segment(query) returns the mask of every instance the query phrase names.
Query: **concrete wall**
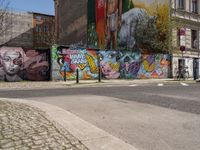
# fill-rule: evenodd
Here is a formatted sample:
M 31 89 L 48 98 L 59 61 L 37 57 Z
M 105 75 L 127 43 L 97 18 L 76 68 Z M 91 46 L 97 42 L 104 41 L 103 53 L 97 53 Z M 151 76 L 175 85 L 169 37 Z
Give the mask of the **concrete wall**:
M 33 28 L 32 21 L 33 15 L 30 13 L 10 12 L 9 15 L 10 20 L 11 18 L 11 22 L 9 22 L 8 26 L 10 26 L 2 36 L 0 36 L 0 45 L 11 46 L 15 46 L 13 47 L 20 46 L 27 47 L 31 47 L 33 46 L 33 42 L 32 29 Z

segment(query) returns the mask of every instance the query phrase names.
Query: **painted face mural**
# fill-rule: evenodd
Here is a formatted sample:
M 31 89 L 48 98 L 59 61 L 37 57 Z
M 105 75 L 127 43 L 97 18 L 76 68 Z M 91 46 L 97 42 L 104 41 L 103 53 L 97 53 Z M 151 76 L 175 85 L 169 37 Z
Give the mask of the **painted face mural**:
M 25 50 L 19 47 L 1 47 L 0 50 L 0 80 L 10 81 L 14 81 L 29 80 L 36 81 L 49 80 L 50 75 L 49 68 L 49 61 L 48 63 L 49 56 L 45 50 L 41 51 L 41 52 L 34 50 Z
M 100 51 L 99 53 L 100 61 L 100 65 L 102 72 L 103 77 L 107 78 L 108 79 L 114 79 L 119 78 L 120 75 L 119 70 L 120 64 L 121 63 L 117 62 L 118 57 L 118 53 L 115 51 Z
M 20 67 L 22 64 L 22 54 L 21 56 L 20 52 L 12 51 L 8 51 L 6 52 L 5 52 L 3 56 L 2 61 L 3 68 L 8 75 L 12 75 L 17 74 L 20 69 Z
M 20 81 L 22 80 L 21 75 L 21 68 L 23 61 L 23 49 L 14 47 L 1 47 L 0 50 L 0 80 L 9 81 Z

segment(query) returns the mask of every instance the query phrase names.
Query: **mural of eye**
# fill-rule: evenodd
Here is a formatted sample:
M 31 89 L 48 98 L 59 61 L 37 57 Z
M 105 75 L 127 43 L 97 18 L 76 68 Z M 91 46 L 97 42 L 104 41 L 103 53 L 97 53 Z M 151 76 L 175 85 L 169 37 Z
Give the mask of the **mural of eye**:
M 115 55 L 116 54 L 112 53 L 110 54 L 109 55 L 110 60 L 111 59 L 115 57 Z
M 11 58 L 10 57 L 6 57 L 3 59 L 6 63 L 7 62 L 11 61 Z
M 22 59 L 18 58 L 16 59 L 14 59 L 13 62 L 15 65 L 22 65 Z

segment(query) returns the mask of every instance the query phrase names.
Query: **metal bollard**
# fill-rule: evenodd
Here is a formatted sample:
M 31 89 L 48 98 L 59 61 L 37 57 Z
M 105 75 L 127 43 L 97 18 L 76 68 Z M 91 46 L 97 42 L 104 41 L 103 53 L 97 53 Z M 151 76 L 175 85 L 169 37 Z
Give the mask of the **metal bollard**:
M 80 70 L 76 69 L 76 82 L 78 85 L 79 81 L 79 71 Z
M 66 67 L 64 70 L 64 80 L 66 83 Z
M 101 82 L 101 68 L 99 66 L 98 71 L 98 82 Z

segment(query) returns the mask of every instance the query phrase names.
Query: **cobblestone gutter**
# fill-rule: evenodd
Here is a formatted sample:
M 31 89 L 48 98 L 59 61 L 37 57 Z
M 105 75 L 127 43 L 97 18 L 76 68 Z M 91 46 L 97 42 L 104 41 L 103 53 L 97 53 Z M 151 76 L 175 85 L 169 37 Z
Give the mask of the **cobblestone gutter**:
M 44 150 L 52 149 L 59 150 L 88 150 L 81 142 L 60 126 L 54 122 L 50 121 L 46 115 L 45 117 L 45 113 L 36 108 L 31 107 L 24 104 L 13 102 L 9 102 L 0 100 L 0 150 L 27 150 L 31 149 Z

